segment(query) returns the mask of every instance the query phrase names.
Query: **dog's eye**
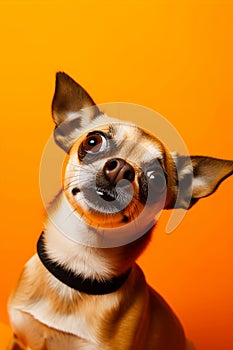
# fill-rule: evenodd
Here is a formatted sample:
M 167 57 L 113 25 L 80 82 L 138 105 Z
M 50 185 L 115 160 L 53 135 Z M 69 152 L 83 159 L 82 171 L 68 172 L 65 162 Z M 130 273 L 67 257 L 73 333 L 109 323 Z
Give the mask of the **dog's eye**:
M 87 136 L 85 140 L 84 140 L 82 144 L 82 148 L 85 152 L 90 153 L 95 153 L 103 150 L 106 146 L 106 140 L 104 136 L 96 133 L 97 134 L 92 134 Z
M 165 172 L 159 169 L 155 169 L 157 170 L 152 170 L 147 172 L 147 177 L 149 181 L 149 186 L 150 186 L 152 191 L 154 192 L 154 191 L 158 193 L 162 193 L 165 191 L 167 184 L 167 177 Z

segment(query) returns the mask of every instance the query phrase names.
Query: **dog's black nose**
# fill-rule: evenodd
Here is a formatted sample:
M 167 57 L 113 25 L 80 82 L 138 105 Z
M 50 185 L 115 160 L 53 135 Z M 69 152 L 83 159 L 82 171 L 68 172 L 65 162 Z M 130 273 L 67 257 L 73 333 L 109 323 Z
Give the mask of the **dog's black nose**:
M 115 158 L 108 160 L 105 164 L 103 169 L 105 178 L 112 184 L 116 185 L 118 182 L 125 179 L 131 182 L 133 182 L 135 176 L 135 172 L 132 166 L 124 160 L 120 158 Z

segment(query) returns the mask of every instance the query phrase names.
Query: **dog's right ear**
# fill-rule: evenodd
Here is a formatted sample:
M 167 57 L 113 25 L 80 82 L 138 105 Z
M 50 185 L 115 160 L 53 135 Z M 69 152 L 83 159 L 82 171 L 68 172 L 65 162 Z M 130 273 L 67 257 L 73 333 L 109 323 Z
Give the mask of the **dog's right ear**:
M 214 158 L 213 157 L 193 156 L 188 157 L 186 156 L 181 156 L 173 153 L 173 158 L 175 162 L 177 171 L 179 175 L 178 190 L 179 195 L 176 201 L 175 207 L 178 208 L 188 209 L 192 207 L 200 199 L 206 197 L 214 193 L 222 182 L 230 176 L 233 175 L 233 161 Z M 167 206 L 167 209 L 171 209 L 172 207 Z
M 95 104 L 93 100 L 85 90 L 69 76 L 65 73 L 59 71 L 56 75 L 56 82 L 55 91 L 52 103 L 52 113 L 54 121 L 57 126 L 68 119 L 74 114 L 78 113 L 81 110 L 85 108 L 90 107 L 90 113 L 95 113 L 95 107 L 94 109 Z
M 87 125 L 92 121 L 99 112 L 99 111 L 93 100 L 85 90 L 69 76 L 61 71 L 56 74 L 56 84 L 55 91 L 52 103 L 52 113 L 53 119 L 56 125 L 54 136 L 56 143 L 67 152 L 70 148 L 74 139 L 74 135 L 84 124 Z

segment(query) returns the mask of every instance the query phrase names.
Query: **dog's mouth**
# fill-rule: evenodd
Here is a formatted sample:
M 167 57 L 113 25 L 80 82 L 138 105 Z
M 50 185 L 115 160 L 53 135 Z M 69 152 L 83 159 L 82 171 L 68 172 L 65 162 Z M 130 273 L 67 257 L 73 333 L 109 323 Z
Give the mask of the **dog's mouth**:
M 118 196 L 117 192 L 115 188 L 111 190 L 101 189 L 102 188 L 97 188 L 96 191 L 97 194 L 105 201 L 109 202 L 116 201 L 118 197 Z
M 105 188 L 101 186 L 91 186 L 83 188 L 82 191 L 85 201 L 91 211 L 94 211 L 105 214 L 114 214 L 119 213 L 129 206 L 132 201 L 134 197 L 134 189 L 132 185 L 127 182 L 127 184 L 123 181 L 115 186 Z
M 132 179 L 128 175 L 125 162 L 121 168 L 121 159 L 117 159 L 118 163 L 113 159 L 119 166 L 120 170 L 111 174 L 113 163 L 108 164 L 107 172 L 104 177 L 101 170 L 94 177 L 89 176 L 89 181 L 84 177 L 81 179 L 71 177 L 71 183 L 79 186 L 68 190 L 68 197 L 77 212 L 85 219 L 93 225 L 107 227 L 114 227 L 118 224 L 122 225 L 133 221 L 140 216 L 142 212 L 149 217 L 154 216 L 163 208 L 166 197 L 166 177 L 164 173 L 160 168 L 156 167 L 151 170 L 143 171 Z

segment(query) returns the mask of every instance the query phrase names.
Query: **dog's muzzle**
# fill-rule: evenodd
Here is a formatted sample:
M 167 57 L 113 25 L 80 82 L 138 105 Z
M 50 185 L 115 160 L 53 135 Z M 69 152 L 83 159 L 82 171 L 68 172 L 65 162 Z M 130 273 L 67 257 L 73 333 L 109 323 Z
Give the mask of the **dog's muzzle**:
M 130 185 L 133 181 L 135 177 L 135 172 L 132 166 L 124 160 L 120 158 L 114 158 L 108 160 L 105 164 L 103 168 L 103 172 L 100 173 L 97 177 L 96 185 L 97 187 L 97 194 L 104 200 L 108 202 L 116 201 L 120 199 L 119 196 L 121 192 L 121 195 L 124 191 L 128 191 L 131 186 Z
M 112 158 L 107 160 L 102 169 L 97 172 L 95 182 L 82 190 L 85 198 L 91 207 L 99 212 L 102 212 L 106 214 L 112 213 L 118 213 L 125 209 L 129 205 L 132 200 L 134 196 L 134 191 L 133 184 L 135 177 L 135 171 L 132 165 L 131 165 L 126 161 L 120 158 Z
M 128 180 L 129 182 L 133 182 L 135 176 L 135 172 L 132 166 L 124 160 L 120 158 L 114 158 L 107 161 L 104 166 L 103 172 L 105 177 L 112 185 L 116 185 L 119 181 L 124 180 Z

